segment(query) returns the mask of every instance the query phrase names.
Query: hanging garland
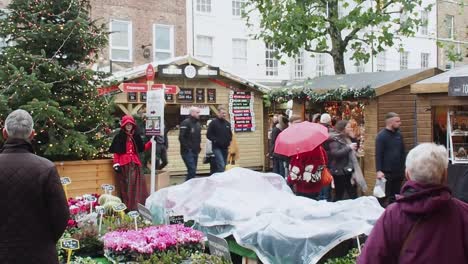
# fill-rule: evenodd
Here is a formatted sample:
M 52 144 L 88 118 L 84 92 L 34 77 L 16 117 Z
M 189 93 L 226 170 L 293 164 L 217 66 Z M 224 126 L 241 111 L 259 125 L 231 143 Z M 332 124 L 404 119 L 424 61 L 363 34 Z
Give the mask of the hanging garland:
M 369 86 L 359 89 L 350 89 L 343 87 L 337 89 L 329 90 L 325 92 L 318 92 L 309 88 L 292 88 L 286 87 L 272 90 L 267 96 L 271 102 L 284 103 L 294 99 L 305 100 L 309 101 L 313 103 L 319 103 L 333 101 L 351 100 L 362 99 L 370 99 L 375 97 L 375 90 Z

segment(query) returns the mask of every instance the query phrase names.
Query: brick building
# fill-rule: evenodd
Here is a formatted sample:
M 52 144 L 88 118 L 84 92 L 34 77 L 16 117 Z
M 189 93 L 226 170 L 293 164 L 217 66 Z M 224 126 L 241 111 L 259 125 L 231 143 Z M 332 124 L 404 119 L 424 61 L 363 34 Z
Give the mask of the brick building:
M 438 67 L 445 70 L 451 69 L 459 66 L 468 64 L 468 6 L 460 0 L 437 0 L 437 38 L 439 43 L 438 54 Z M 452 57 L 448 55 L 452 53 Z
M 187 54 L 187 41 L 186 0 L 159 0 L 155 1 L 147 0 L 90 0 L 91 6 L 91 15 L 93 19 L 99 19 L 99 22 L 107 24 L 110 32 L 112 32 L 109 38 L 109 45 L 101 52 L 99 61 L 94 67 L 100 70 L 107 71 L 112 67 L 113 72 L 154 61 L 158 61 L 178 56 L 182 56 Z M 10 0 L 0 0 L 0 8 L 6 8 Z

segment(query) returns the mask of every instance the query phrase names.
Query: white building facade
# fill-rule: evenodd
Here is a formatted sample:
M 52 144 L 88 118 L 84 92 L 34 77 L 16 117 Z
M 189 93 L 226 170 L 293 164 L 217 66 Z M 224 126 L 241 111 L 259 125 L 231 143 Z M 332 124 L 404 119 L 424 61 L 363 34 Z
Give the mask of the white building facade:
M 309 78 L 313 78 L 317 76 L 334 74 L 333 60 L 329 54 L 313 54 L 305 51 L 295 58 L 288 58 L 284 56 L 279 62 L 273 55 L 274 51 L 261 40 L 254 40 L 252 36 L 255 30 L 246 26 L 245 20 L 241 18 L 241 7 L 244 0 L 187 0 L 187 41 L 190 53 L 210 63 L 224 68 L 258 82 L 275 84 L 285 81 Z M 347 73 L 382 71 L 390 71 L 404 69 L 412 69 L 437 67 L 437 49 L 436 32 L 437 26 L 436 7 L 428 12 L 421 12 L 419 16 L 428 23 L 421 27 L 414 37 L 401 39 L 403 52 L 401 52 L 398 43 L 393 47 L 380 54 L 375 54 L 371 60 L 364 65 L 355 66 L 355 61 L 350 59 L 352 54 L 346 54 L 345 62 Z M 424 6 L 435 4 L 436 0 L 427 0 Z

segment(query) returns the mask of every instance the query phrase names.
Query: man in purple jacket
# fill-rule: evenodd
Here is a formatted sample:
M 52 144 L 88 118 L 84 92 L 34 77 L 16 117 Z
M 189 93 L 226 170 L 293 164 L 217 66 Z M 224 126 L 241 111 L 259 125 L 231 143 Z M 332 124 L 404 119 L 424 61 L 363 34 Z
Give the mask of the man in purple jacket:
M 424 143 L 410 151 L 406 160 L 406 177 L 408 181 L 403 188 L 395 203 L 391 204 L 379 219 L 366 242 L 362 253 L 358 260 L 358 264 L 384 264 L 397 263 L 401 264 L 436 263 L 464 264 L 468 263 L 468 204 L 453 198 L 449 189 L 446 185 L 448 160 L 446 150 L 443 146 L 439 146 L 432 143 Z

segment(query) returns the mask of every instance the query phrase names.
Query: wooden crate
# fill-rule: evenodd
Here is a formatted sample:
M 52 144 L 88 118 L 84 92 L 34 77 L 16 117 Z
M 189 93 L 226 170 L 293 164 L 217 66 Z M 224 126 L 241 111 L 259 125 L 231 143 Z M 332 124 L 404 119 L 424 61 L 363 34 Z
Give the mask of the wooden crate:
M 76 161 L 55 162 L 60 177 L 69 177 L 73 183 L 67 186 L 69 197 L 75 197 L 90 193 L 101 193 L 101 184 L 109 184 L 116 185 L 112 163 L 113 163 L 111 159 L 102 159 L 104 160 Z
M 155 188 L 156 186 L 156 191 L 166 187 L 170 186 L 170 175 L 171 175 L 169 171 L 157 171 Z M 151 186 L 151 175 L 149 174 L 145 174 L 146 184 L 148 193 L 151 194 L 150 188 Z

